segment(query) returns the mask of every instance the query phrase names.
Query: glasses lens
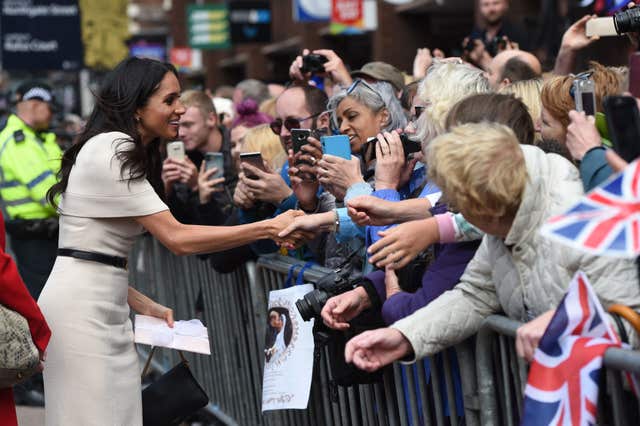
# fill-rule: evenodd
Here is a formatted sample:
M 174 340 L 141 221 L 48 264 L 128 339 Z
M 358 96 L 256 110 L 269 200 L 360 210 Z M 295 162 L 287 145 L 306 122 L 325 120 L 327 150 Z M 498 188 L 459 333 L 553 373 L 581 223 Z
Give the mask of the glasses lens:
M 280 135 L 282 127 L 282 120 L 280 119 L 276 119 L 270 123 L 270 127 L 273 132 L 277 135 Z
M 294 118 L 288 118 L 284 120 L 284 125 L 287 130 L 291 131 L 292 129 L 301 128 L 300 125 L 300 121 Z

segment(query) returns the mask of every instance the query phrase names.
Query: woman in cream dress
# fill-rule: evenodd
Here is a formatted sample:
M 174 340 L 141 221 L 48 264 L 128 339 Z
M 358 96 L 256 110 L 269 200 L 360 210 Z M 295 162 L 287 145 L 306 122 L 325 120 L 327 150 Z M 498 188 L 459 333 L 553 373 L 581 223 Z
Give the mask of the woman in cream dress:
M 180 116 L 184 113 L 176 71 L 171 65 L 147 59 L 129 58 L 120 63 L 106 78 L 89 121 L 79 140 L 63 157 L 60 181 L 49 194 L 51 202 L 59 193 L 60 229 L 58 258 L 38 302 L 52 330 L 44 374 L 46 402 L 45 417 L 47 426 L 87 426 L 91 425 L 134 426 L 142 424 L 140 369 L 134 345 L 128 309 L 162 318 L 172 325 L 172 311 L 152 301 L 129 286 L 126 259 L 135 239 L 146 229 L 177 255 L 222 250 L 246 244 L 258 239 L 273 238 L 299 213 L 291 211 L 270 220 L 236 227 L 213 227 L 184 225 L 177 222 L 159 196 L 161 163 L 159 143 L 176 137 Z

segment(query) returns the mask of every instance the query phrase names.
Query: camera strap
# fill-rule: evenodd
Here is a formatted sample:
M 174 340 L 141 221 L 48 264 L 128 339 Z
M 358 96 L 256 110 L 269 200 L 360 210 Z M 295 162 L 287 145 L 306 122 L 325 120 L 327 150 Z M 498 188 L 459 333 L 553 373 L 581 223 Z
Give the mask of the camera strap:
M 284 287 L 287 288 L 291 287 L 293 284 L 293 278 L 295 271 L 297 267 L 301 266 L 301 268 L 297 275 L 295 285 L 300 285 L 304 284 L 304 272 L 309 268 L 316 264 L 314 263 L 316 262 L 310 261 L 303 265 L 299 263 L 292 265 L 289 269 L 287 277 L 284 284 Z

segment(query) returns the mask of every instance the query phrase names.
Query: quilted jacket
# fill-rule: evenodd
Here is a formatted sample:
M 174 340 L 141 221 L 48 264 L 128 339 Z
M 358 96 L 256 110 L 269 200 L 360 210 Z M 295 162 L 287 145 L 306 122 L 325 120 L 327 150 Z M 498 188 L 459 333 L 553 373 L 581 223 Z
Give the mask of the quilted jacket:
M 584 271 L 605 308 L 614 303 L 621 303 L 640 311 L 640 286 L 635 261 L 591 256 L 543 237 L 539 233 L 539 228 L 548 217 L 565 211 L 583 195 L 582 185 L 577 169 L 561 156 L 546 153 L 534 146 L 522 146 L 525 157 L 528 179 L 521 204 L 506 239 L 486 235 L 474 257 L 469 264 L 458 285 L 412 315 L 395 323 L 391 326 L 400 331 L 410 342 L 418 359 L 427 356 L 459 342 L 478 331 L 483 319 L 491 314 L 503 312 L 509 317 L 521 321 L 528 321 L 558 306 L 576 270 Z M 631 344 L 637 347 L 637 339 L 630 328 L 626 331 L 631 339 Z

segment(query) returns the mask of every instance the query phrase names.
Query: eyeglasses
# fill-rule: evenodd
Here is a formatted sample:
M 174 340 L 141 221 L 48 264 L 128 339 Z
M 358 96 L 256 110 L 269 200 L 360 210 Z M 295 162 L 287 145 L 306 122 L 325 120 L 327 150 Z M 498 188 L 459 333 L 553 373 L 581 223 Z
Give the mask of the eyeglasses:
M 362 85 L 368 89 L 376 94 L 380 99 L 384 101 L 381 96 L 376 89 L 375 89 L 363 79 L 357 79 L 352 82 L 352 83 L 348 88 L 346 92 L 347 96 L 351 95 L 358 85 Z
M 299 119 L 290 117 L 286 118 L 284 121 L 280 118 L 276 119 L 270 123 L 270 128 L 276 135 L 280 135 L 283 125 L 289 132 L 293 129 L 301 128 L 301 123 L 309 119 L 315 118 L 322 114 L 325 111 L 322 111 L 307 117 Z

